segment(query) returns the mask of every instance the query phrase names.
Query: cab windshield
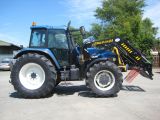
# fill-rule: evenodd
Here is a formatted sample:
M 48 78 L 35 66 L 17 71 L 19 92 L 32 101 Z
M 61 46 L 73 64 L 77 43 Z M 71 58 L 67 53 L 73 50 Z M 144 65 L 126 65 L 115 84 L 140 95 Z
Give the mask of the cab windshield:
M 47 30 L 43 29 L 35 29 L 35 30 L 33 29 L 31 34 L 30 47 L 38 47 L 45 48 L 43 47 L 62 49 L 68 49 L 68 43 L 66 35 L 66 31 L 62 29 L 56 29 L 48 30 L 48 33 Z
M 30 46 L 33 47 L 45 47 L 46 41 L 46 30 L 32 30 L 31 37 Z

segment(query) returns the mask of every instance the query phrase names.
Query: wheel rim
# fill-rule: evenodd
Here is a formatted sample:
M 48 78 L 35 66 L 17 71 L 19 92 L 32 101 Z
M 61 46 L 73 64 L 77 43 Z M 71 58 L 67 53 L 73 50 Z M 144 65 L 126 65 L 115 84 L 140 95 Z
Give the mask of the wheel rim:
M 35 63 L 28 63 L 24 65 L 21 69 L 19 73 L 19 79 L 21 83 L 24 87 L 28 89 L 33 90 L 40 88 L 43 84 L 45 80 L 45 73 L 42 67 L 39 65 Z
M 103 70 L 99 71 L 95 76 L 94 79 L 94 83 L 96 87 L 100 90 L 104 91 L 109 90 L 114 86 L 115 82 L 115 78 L 112 72 L 111 72 L 107 70 Z

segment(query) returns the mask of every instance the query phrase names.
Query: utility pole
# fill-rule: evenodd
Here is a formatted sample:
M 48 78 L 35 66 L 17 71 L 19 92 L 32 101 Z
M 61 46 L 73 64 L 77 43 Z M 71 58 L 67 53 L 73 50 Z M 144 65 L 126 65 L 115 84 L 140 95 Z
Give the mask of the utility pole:
M 158 39 L 158 49 L 157 47 L 158 51 L 159 63 L 159 68 L 160 66 L 160 37 L 156 38 Z

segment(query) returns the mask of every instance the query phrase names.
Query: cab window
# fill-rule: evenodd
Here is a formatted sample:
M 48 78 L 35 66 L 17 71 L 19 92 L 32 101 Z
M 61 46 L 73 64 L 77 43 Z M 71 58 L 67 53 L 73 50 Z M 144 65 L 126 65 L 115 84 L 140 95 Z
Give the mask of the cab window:
M 50 32 L 49 30 L 48 37 L 48 47 L 51 48 L 64 49 L 68 49 L 68 44 L 66 35 L 65 30 L 51 30 Z
M 31 35 L 31 39 L 30 46 L 33 47 L 45 47 L 46 39 L 46 31 L 44 30 L 33 30 Z

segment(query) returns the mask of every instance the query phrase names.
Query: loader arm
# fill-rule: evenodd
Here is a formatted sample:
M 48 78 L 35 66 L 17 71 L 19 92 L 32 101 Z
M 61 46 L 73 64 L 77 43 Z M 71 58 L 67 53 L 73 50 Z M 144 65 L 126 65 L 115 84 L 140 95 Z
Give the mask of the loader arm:
M 150 79 L 152 79 L 153 74 L 152 71 L 152 65 L 150 61 L 148 60 L 147 59 L 142 53 L 135 48 L 127 41 L 121 40 L 118 38 L 116 39 L 109 39 L 98 41 L 96 41 L 92 42 L 92 45 L 96 47 L 107 49 L 109 48 L 112 49 L 112 50 L 117 48 L 119 53 L 119 62 L 121 58 L 122 60 L 120 61 L 126 63 L 124 64 L 129 64 L 135 66 L 133 67 L 137 67 L 143 70 L 147 74 Z

